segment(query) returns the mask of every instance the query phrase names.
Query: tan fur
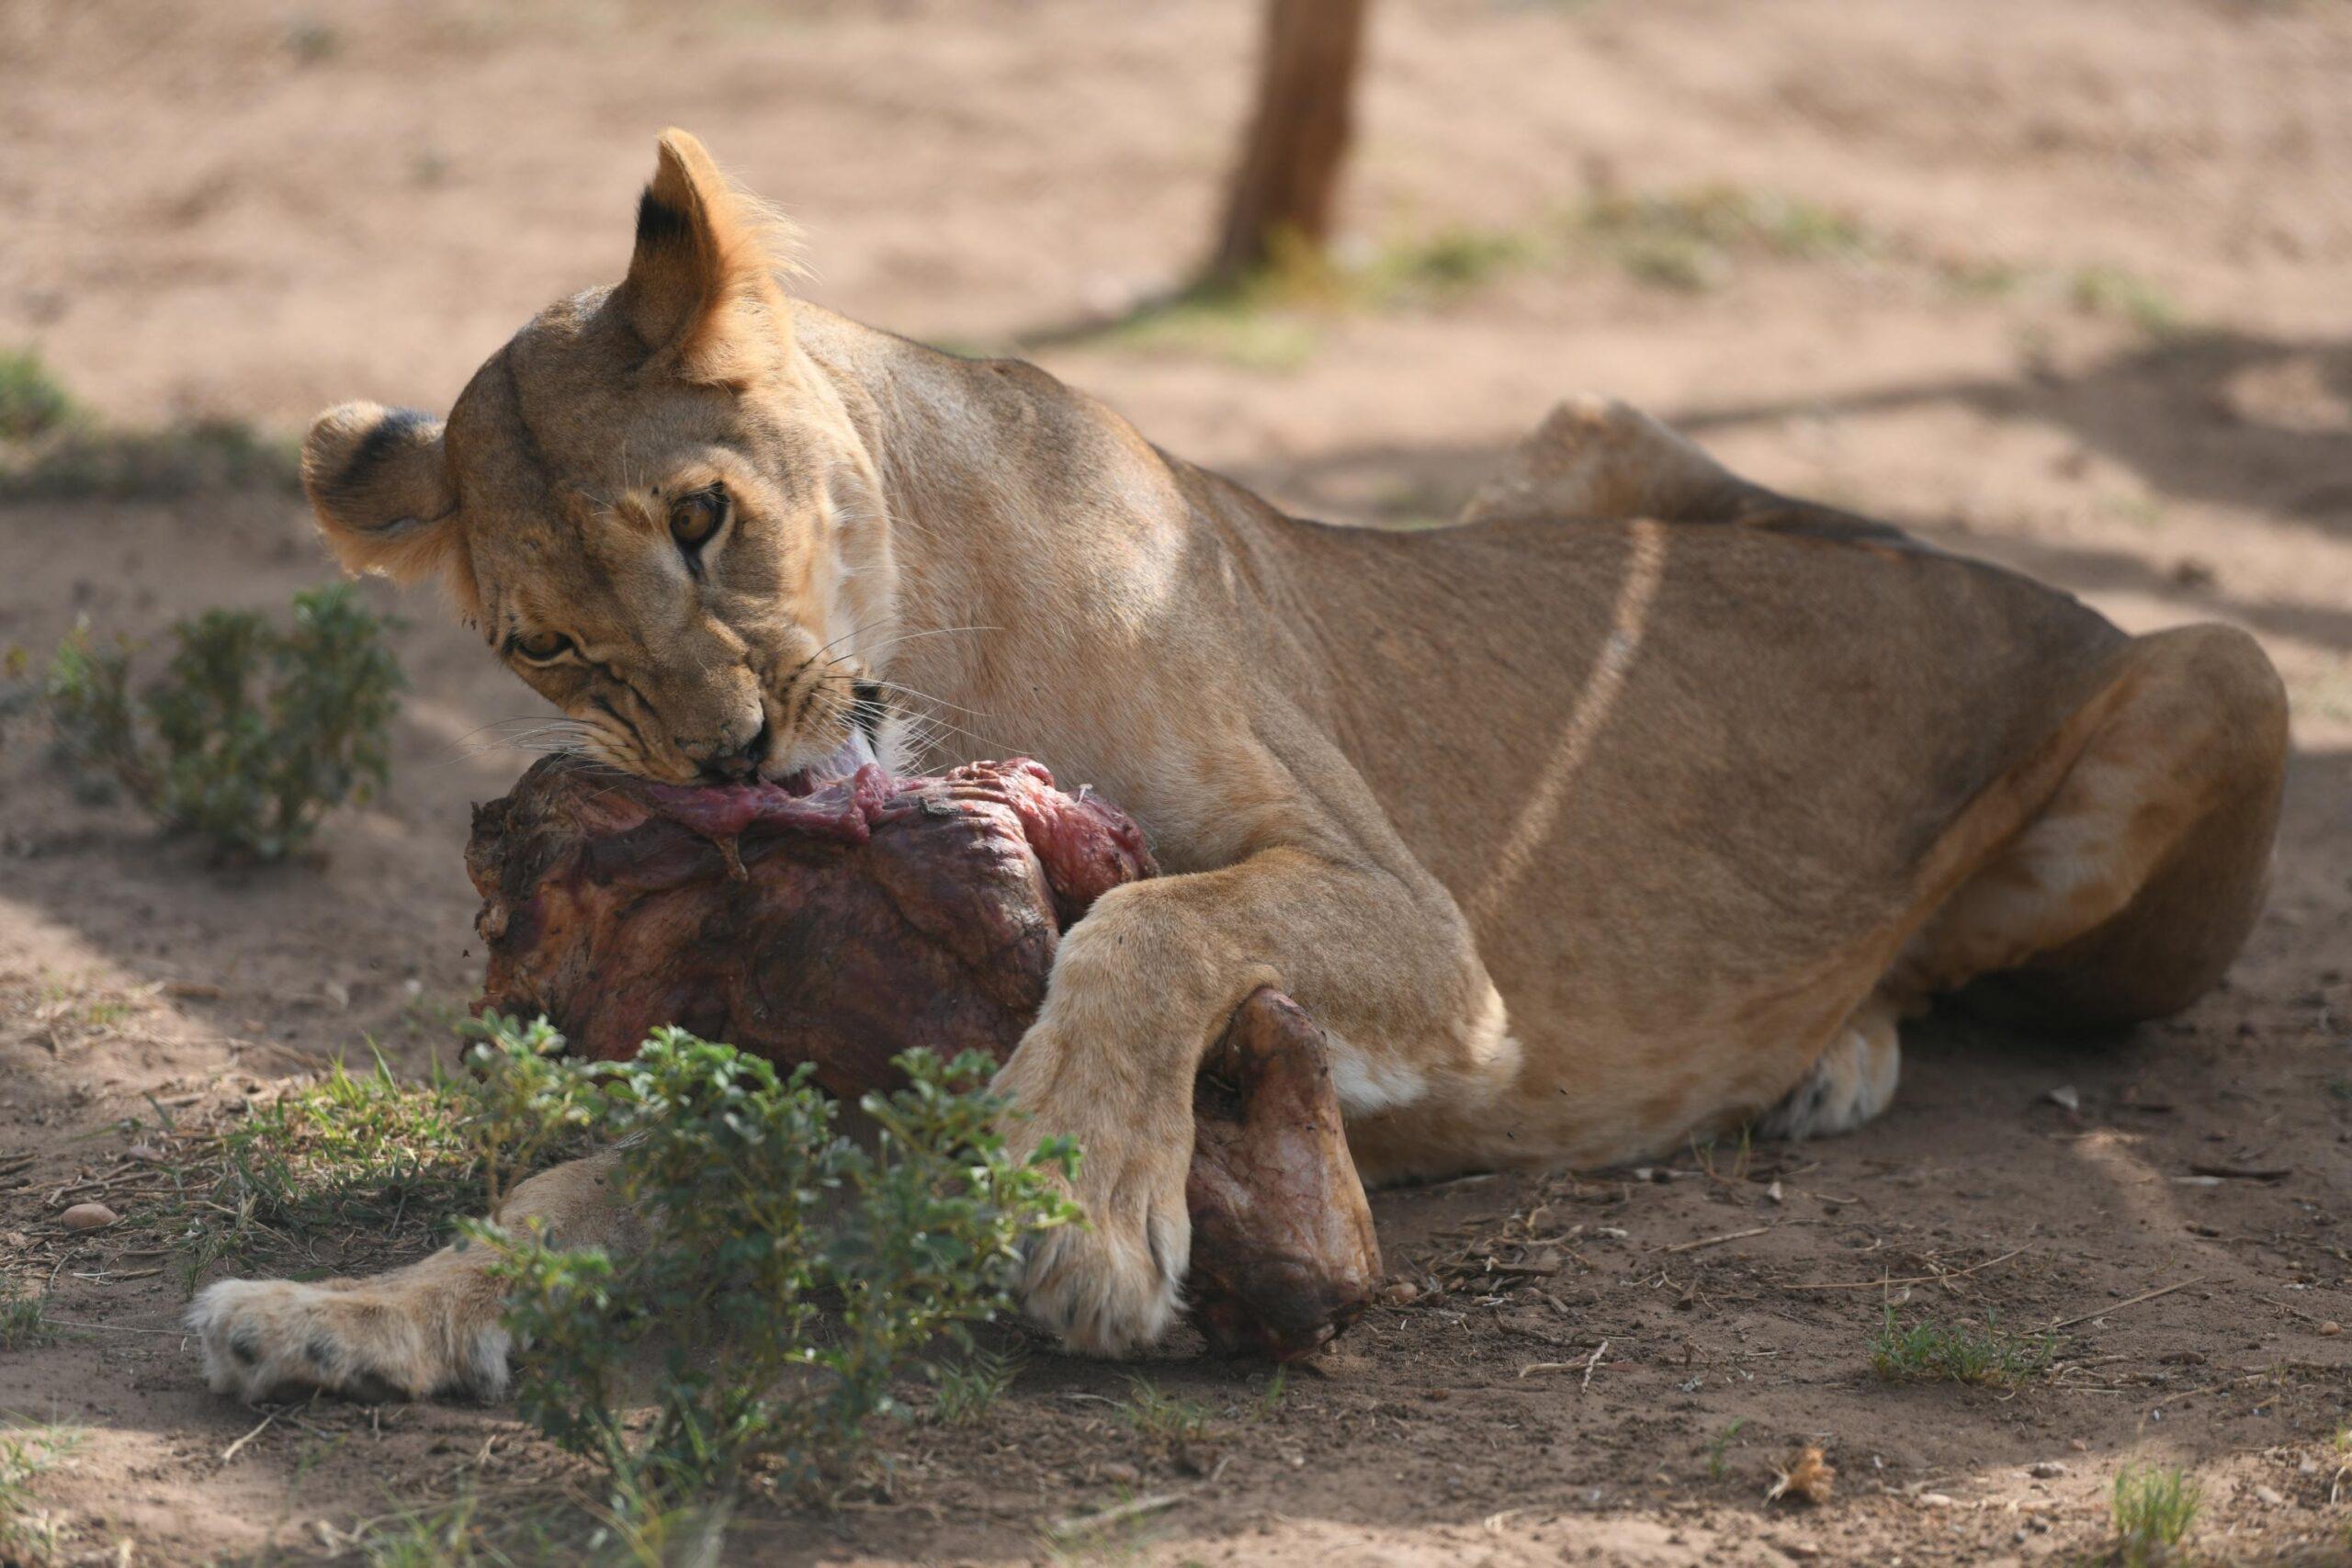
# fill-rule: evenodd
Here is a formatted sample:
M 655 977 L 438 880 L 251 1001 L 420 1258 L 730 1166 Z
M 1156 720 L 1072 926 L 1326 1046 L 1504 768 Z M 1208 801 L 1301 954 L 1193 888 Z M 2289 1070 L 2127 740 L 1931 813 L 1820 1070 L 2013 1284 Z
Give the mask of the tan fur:
M 1593 399 L 1563 405 L 1457 527 L 1408 536 L 1294 522 L 1229 481 L 1157 452 L 1117 416 L 1027 365 L 949 357 L 773 294 L 749 279 L 741 209 L 692 140 L 671 132 L 652 189 L 691 233 L 644 227 L 627 284 L 556 304 L 491 359 L 439 428 L 412 423 L 357 470 L 358 415 L 338 409 L 314 433 L 309 466 L 322 527 L 346 562 L 406 576 L 443 571 L 493 648 L 538 631 L 571 637 L 579 658 L 517 671 L 583 726 L 587 749 L 627 770 L 675 780 L 766 721 L 771 776 L 831 753 L 847 733 L 850 681 L 887 682 L 897 765 L 1025 752 L 1123 802 L 1147 825 L 1169 876 L 1114 891 L 1068 938 L 1042 1014 L 1001 1075 L 1029 1136 L 1076 1134 L 1089 1227 L 1056 1232 L 1031 1258 L 1028 1307 L 1076 1347 L 1116 1354 L 1151 1342 L 1171 1321 L 1190 1243 L 1182 1195 L 1194 1065 L 1237 1000 L 1262 983 L 1285 987 L 1333 1031 L 1353 1145 L 1369 1178 L 1631 1158 L 1767 1114 L 1793 1134 L 1847 1127 L 1884 1104 L 1898 1064 L 1895 1019 L 1942 990 L 2008 982 L 2064 1017 L 2137 1017 L 2179 1005 L 2234 953 L 2258 905 L 2284 759 L 2278 682 L 2249 640 L 2211 627 L 2133 641 L 2067 597 L 1851 516 L 1770 495 L 1631 410 Z M 297 1324 L 332 1352 L 311 1381 L 347 1387 L 356 1369 L 401 1390 L 471 1385 L 495 1317 L 458 1258 L 389 1294 L 396 1322 L 468 1325 L 457 1337 L 328 1321 L 320 1286 L 218 1286 L 196 1309 L 208 1350 L 258 1334 L 271 1387 L 284 1384 Z M 739 518 L 693 577 L 661 524 L 668 500 L 718 479 L 734 491 Z M 582 1201 L 561 1235 L 609 1242 L 624 1221 Z M 221 1350 L 215 1380 L 254 1393 L 265 1380 Z

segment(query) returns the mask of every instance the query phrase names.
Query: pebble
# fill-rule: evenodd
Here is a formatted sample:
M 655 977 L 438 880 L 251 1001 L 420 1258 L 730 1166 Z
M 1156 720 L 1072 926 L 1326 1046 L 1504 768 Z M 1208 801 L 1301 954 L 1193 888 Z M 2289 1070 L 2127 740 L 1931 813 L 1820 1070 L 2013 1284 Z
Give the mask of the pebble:
M 1140 1481 L 1140 1471 L 1134 1465 L 1121 1461 L 1112 1461 L 1101 1465 L 1099 1473 L 1103 1481 L 1114 1484 L 1133 1485 Z
M 1934 1508 L 1951 1507 L 1956 1506 L 1956 1500 L 1949 1495 L 1936 1492 L 1927 1492 L 1919 1495 L 1917 1499 L 1919 1506 Z
M 2045 1461 L 2033 1463 L 2029 1468 L 2029 1473 L 2036 1478 L 2048 1479 L 2063 1476 L 2068 1473 L 2068 1467 L 2064 1461 Z
M 2334 1320 L 2322 1322 L 2317 1332 L 2323 1337 L 2335 1337 L 2342 1333 L 2341 1324 Z
M 2253 1488 L 2256 1497 L 2267 1506 L 2282 1506 L 2286 1500 L 2280 1493 L 2267 1484 L 2257 1483 Z
M 76 1231 L 96 1230 L 113 1224 L 119 1217 L 115 1211 L 101 1202 L 88 1201 L 76 1204 L 65 1209 L 60 1216 L 61 1221 L 67 1229 Z
M 1421 1293 L 1418 1285 L 1411 1280 L 1399 1279 L 1391 1282 L 1381 1292 L 1381 1299 L 1389 1305 L 1403 1305 L 1415 1301 Z

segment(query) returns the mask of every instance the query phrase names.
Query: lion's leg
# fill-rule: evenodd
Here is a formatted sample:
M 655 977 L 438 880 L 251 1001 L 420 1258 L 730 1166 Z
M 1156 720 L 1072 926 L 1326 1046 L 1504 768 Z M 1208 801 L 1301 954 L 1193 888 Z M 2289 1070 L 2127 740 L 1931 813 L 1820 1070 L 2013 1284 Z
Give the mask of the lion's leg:
M 507 1387 L 509 1337 L 500 1324 L 502 1303 L 487 1248 L 452 1247 L 412 1265 L 373 1278 L 311 1282 L 231 1280 L 209 1286 L 191 1303 L 187 1323 L 199 1338 L 208 1382 L 217 1392 L 235 1392 L 251 1403 L 322 1390 L 368 1400 L 453 1393 L 493 1399 Z M 496 1212 L 498 1222 L 513 1229 L 537 1220 L 551 1243 L 567 1247 L 600 1246 L 622 1254 L 643 1245 L 641 1219 L 616 1193 L 614 1152 L 608 1151 L 551 1168 L 518 1185 Z
M 1184 1186 L 1193 1144 L 1193 1093 L 1198 1065 L 1240 1000 L 1261 985 L 1293 994 L 1335 1038 L 1335 1070 L 1344 1108 L 1408 1103 L 1447 1087 L 1507 1077 L 1518 1048 L 1503 1035 L 1502 1004 L 1478 962 L 1458 909 L 1433 878 L 1335 862 L 1297 848 L 1269 849 L 1225 869 L 1129 884 L 1104 896 L 1062 942 L 1044 1008 L 997 1080 L 1020 1112 L 1016 1138 L 1073 1135 L 1082 1152 L 1074 1194 L 1088 1223 L 1041 1235 L 1029 1255 L 1022 1295 L 1029 1314 L 1082 1352 L 1117 1356 L 1147 1346 L 1172 1323 L 1191 1252 Z
M 1875 994 L 1843 1024 L 1804 1078 L 1754 1123 L 1758 1135 L 1795 1140 L 1849 1132 L 1882 1112 L 1893 1100 L 1900 1074 L 1899 1010 L 1890 998 Z
M 2257 643 L 2230 627 L 2191 626 L 2140 638 L 2130 648 L 2114 682 L 2092 703 L 2098 723 L 2050 802 L 1953 894 L 1905 951 L 1895 977 L 1906 992 L 1960 991 L 1963 1003 L 1999 1014 L 2081 1026 L 2122 1024 L 2176 1012 L 2213 985 L 2237 953 L 2256 919 L 2267 884 L 2288 749 L 2284 688 Z

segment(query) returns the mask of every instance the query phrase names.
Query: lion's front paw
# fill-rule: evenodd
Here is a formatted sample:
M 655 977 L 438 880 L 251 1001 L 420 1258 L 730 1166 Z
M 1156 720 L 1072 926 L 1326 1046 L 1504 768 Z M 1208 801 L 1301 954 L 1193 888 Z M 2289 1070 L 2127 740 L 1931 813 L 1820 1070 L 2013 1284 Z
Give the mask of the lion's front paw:
M 1114 1180 L 1101 1185 L 1081 1181 L 1078 1201 L 1085 1213 L 1084 1224 L 1054 1229 L 1034 1238 L 1021 1283 L 1023 1306 L 1031 1318 L 1060 1337 L 1069 1348 L 1084 1354 L 1117 1358 L 1141 1351 L 1165 1335 L 1181 1308 L 1180 1286 L 1190 1253 L 1190 1224 L 1183 1200 L 1182 1170 L 1180 1166 L 1172 1184 L 1158 1180 L 1153 1199 L 1125 1201 L 1135 1190 Z
M 1075 1195 L 1085 1220 L 1034 1237 L 1021 1280 L 1021 1303 L 1034 1319 L 1077 1352 L 1094 1357 L 1125 1357 L 1153 1344 L 1176 1320 L 1185 1264 L 1193 1254 L 1193 1223 L 1182 1201 L 1187 1147 L 1175 1158 L 1123 1150 L 1116 1134 L 1080 1135 L 1080 1179 Z
M 395 1277 L 367 1283 L 311 1284 L 286 1280 L 226 1280 L 209 1287 L 191 1303 L 186 1322 L 199 1339 L 207 1381 L 215 1393 L 235 1393 L 250 1404 L 323 1391 L 366 1401 L 423 1398 L 446 1391 L 494 1398 L 506 1388 L 509 1337 L 496 1321 L 494 1301 L 487 1313 L 457 1314 L 424 1282 L 394 1283 Z

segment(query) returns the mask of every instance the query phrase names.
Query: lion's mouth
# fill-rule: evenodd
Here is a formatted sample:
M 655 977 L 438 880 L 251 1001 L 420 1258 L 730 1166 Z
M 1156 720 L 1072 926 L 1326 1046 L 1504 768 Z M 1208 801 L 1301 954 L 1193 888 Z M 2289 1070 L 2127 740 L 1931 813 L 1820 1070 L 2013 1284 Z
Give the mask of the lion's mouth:
M 855 816 L 863 801 L 876 802 L 887 796 L 893 784 L 863 729 L 854 729 L 848 740 L 820 761 L 773 779 L 759 778 L 745 783 L 680 784 L 648 782 L 636 786 L 642 796 L 652 801 L 668 816 L 715 840 L 731 838 L 754 820 L 782 817 L 810 821 L 837 818 L 842 809 Z M 791 804 L 801 799 L 811 802 L 806 807 Z
M 878 763 L 878 758 L 863 727 L 852 726 L 848 739 L 831 753 L 818 761 L 781 776 L 774 782 L 789 795 L 805 796 L 833 783 L 854 778 L 861 768 Z

